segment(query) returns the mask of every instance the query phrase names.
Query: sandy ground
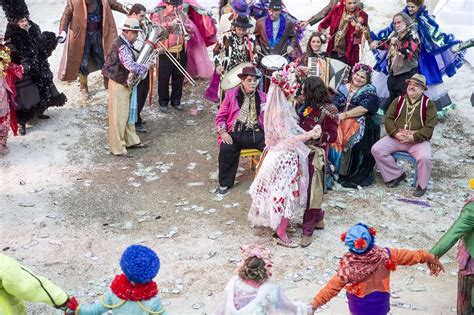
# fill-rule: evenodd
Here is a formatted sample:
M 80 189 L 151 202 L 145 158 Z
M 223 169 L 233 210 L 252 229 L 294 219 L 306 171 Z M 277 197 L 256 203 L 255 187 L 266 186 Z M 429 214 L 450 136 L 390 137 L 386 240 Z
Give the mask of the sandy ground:
M 47 110 L 52 119 L 33 121 L 26 136 L 9 139 L 10 153 L 0 161 L 0 248 L 4 254 L 11 255 L 40 274 L 45 275 L 83 302 L 93 302 L 105 291 L 113 275 L 120 272 L 118 261 L 123 250 L 130 244 L 141 243 L 154 248 L 160 256 L 162 265 L 157 281 L 161 289 L 161 297 L 172 314 L 208 314 L 220 299 L 223 288 L 234 273 L 240 245 L 258 242 L 275 250 L 275 270 L 273 280 L 285 288 L 290 297 L 308 302 L 319 288 L 331 277 L 344 250 L 338 235 L 357 221 L 365 221 L 377 227 L 379 245 L 409 248 L 430 248 L 457 216 L 467 196 L 473 192 L 468 189 L 468 180 L 474 174 L 473 123 L 474 111 L 469 101 L 473 84 L 472 67 L 466 65 L 455 78 L 446 80 L 451 96 L 458 105 L 437 127 L 433 138 L 434 166 L 429 193 L 424 200 L 431 206 L 425 208 L 396 200 L 403 197 L 411 198 L 411 187 L 405 182 L 400 188 L 389 190 L 383 185 L 379 175 L 377 184 L 362 190 L 341 190 L 330 192 L 326 197 L 326 229 L 315 233 L 313 244 L 307 248 L 286 249 L 272 245 L 270 230 L 251 228 L 246 216 L 251 201 L 247 193 L 253 177 L 246 160 L 242 161 L 238 184 L 224 200 L 216 201 L 210 190 L 216 187 L 217 149 L 213 132 L 214 109 L 200 98 L 207 82 L 200 82 L 194 90 L 187 85 L 184 99 L 187 111 L 183 113 L 172 111 L 165 115 L 158 112 L 156 105 L 143 111 L 149 132 L 141 138 L 150 148 L 133 151 L 134 159 L 115 158 L 107 154 L 107 94 L 97 73 L 91 77 L 93 97 L 86 104 L 78 100 L 78 83 L 58 83 L 58 88 L 67 94 L 69 101 L 64 108 Z M 443 260 L 447 265 L 447 273 L 437 278 L 428 277 L 425 266 L 401 267 L 392 277 L 392 314 L 455 314 L 456 272 L 455 251 L 451 250 Z M 394 7 L 402 7 L 400 0 L 387 1 L 387 7 L 375 9 L 376 0 L 364 1 L 369 9 L 378 12 L 373 28 L 377 29 L 386 23 Z M 325 314 L 348 314 L 345 297 L 341 294 L 318 313 Z M 30 314 L 55 314 L 49 307 L 29 304 Z M 29 1 L 33 20 L 46 10 L 35 1 Z M 63 6 L 56 1 L 50 0 L 48 10 L 59 12 Z M 203 106 L 197 117 L 189 116 L 188 109 Z M 56 67 L 60 53 L 59 48 L 50 61 Z M 189 163 L 197 163 L 192 170 L 188 169 Z M 300 231 L 293 235 L 298 240 Z M 54 19 L 45 23 L 58 23 Z

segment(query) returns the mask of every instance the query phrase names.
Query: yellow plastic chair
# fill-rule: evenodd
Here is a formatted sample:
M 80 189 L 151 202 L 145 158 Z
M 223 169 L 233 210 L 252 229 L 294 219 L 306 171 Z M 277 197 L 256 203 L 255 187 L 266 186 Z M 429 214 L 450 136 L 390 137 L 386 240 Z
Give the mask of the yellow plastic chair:
M 240 157 L 249 157 L 250 159 L 250 170 L 255 170 L 256 167 L 259 161 L 259 160 L 261 153 L 259 150 L 255 149 L 242 149 L 240 152 Z

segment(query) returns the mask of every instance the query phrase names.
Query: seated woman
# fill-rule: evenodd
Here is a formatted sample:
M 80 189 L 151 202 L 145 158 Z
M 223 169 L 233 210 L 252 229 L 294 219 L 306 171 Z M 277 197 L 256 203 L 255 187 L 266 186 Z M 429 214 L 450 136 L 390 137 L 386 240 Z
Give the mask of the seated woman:
M 313 76 L 317 76 L 324 80 L 325 75 L 326 63 L 325 59 L 326 55 L 326 52 L 322 51 L 322 47 L 326 42 L 326 38 L 323 33 L 319 32 L 313 32 L 309 37 L 305 53 L 295 62 L 299 65 L 298 67 L 299 73 L 299 77 L 302 78 L 313 75 Z
M 230 280 L 225 289 L 224 297 L 212 314 L 214 315 L 261 314 L 296 314 L 301 315 L 313 313 L 311 306 L 300 303 L 294 302 L 285 295 L 281 288 L 268 282 L 269 279 L 272 275 L 273 263 L 271 259 L 273 254 L 266 248 L 258 245 L 251 245 L 241 248 L 243 258 L 238 267 L 238 276 L 235 276 Z
M 263 226 L 270 227 L 277 232 L 273 236 L 278 244 L 288 247 L 298 247 L 298 244 L 289 239 L 286 232 L 289 220 L 301 217 L 307 200 L 308 174 L 307 158 L 310 149 L 303 143 L 311 138 L 317 139 L 321 133 L 321 129 L 319 125 L 309 131 L 304 131 L 298 124 L 298 119 L 291 102 L 298 87 L 294 64 L 289 64 L 281 71 L 273 72 L 271 83 L 267 99 L 267 107 L 264 114 L 265 136 L 266 147 L 264 157 L 250 190 L 252 201 L 248 217 L 253 226 Z
M 241 149 L 257 149 L 261 151 L 265 148 L 263 125 L 263 109 L 266 99 L 266 94 L 257 90 L 257 86 L 260 75 L 255 67 L 250 66 L 244 68 L 239 75 L 241 82 L 238 87 L 228 90 L 223 101 L 220 106 L 215 119 L 219 146 L 219 185 L 218 194 L 224 194 L 228 193 L 228 189 L 233 186 L 235 179 L 238 167 Z
M 357 186 L 367 186 L 373 184 L 373 170 L 375 165 L 375 161 L 371 153 L 371 146 L 378 141 L 380 137 L 380 126 L 377 120 L 377 113 L 379 105 L 379 99 L 376 93 L 376 89 L 371 83 L 371 79 L 373 71 L 369 66 L 362 64 L 356 64 L 353 69 L 350 83 L 340 85 L 333 100 L 333 104 L 338 108 L 340 121 L 338 129 L 337 141 L 329 146 L 329 160 L 334 166 L 334 171 L 339 177 L 338 181 L 343 187 L 357 188 Z

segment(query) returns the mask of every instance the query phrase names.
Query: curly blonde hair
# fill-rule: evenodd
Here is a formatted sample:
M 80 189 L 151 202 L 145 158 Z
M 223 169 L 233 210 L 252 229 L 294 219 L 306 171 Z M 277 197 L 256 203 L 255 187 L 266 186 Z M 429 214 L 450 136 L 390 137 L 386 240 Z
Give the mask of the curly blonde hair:
M 260 258 L 256 257 L 248 257 L 239 271 L 239 277 L 243 280 L 249 280 L 253 281 L 257 283 L 261 283 L 265 282 L 268 278 L 267 272 L 264 260 Z

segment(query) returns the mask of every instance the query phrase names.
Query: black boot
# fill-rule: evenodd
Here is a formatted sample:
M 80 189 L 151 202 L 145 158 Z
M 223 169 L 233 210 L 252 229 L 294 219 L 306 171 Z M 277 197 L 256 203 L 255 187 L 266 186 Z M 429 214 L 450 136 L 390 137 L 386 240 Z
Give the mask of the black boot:
M 20 135 L 24 136 L 25 134 L 26 136 L 26 124 L 20 124 Z

